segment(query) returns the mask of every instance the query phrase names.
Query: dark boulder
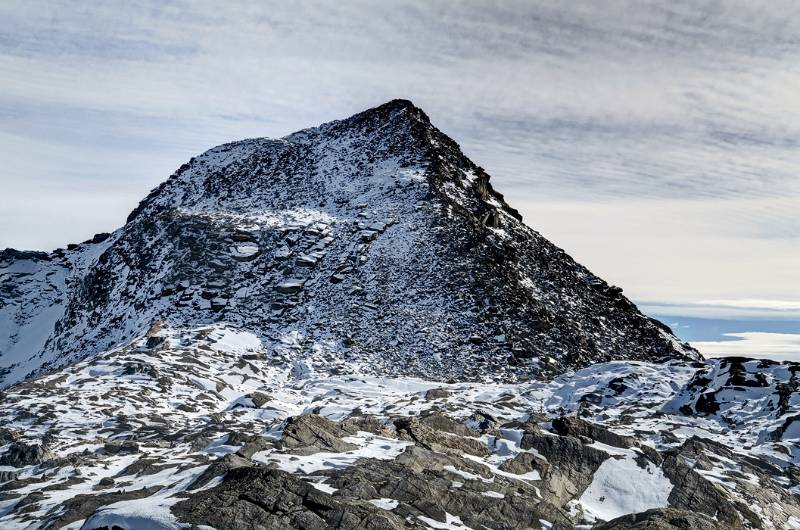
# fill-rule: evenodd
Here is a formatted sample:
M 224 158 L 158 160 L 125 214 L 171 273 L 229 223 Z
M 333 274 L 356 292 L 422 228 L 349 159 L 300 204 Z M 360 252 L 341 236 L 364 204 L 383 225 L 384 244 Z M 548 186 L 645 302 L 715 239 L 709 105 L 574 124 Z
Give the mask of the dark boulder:
M 6 452 L 0 456 L 0 465 L 15 467 L 22 467 L 30 465 L 38 465 L 54 458 L 54 454 L 45 446 L 38 444 L 27 444 L 23 442 L 15 442 L 11 444 Z

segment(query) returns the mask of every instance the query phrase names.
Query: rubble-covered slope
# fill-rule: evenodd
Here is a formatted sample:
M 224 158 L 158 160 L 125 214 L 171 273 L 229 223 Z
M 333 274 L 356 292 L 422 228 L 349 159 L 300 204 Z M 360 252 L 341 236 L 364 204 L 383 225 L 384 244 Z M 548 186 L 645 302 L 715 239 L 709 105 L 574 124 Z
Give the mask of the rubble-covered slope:
M 488 175 L 463 155 L 457 145 L 433 126 L 423 112 L 406 101 L 396 100 L 352 117 L 299 132 L 279 140 L 255 139 L 219 146 L 191 160 L 141 202 L 122 229 L 69 249 L 36 256 L 6 250 L 0 257 L 0 385 L 8 385 L 32 373 L 49 370 L 121 344 L 144 332 L 158 318 L 181 328 L 222 321 L 251 330 L 263 340 L 275 360 L 334 371 L 349 371 L 355 363 L 371 368 L 375 373 L 413 375 L 439 379 L 515 381 L 543 377 L 613 359 L 660 361 L 699 355 L 676 339 L 666 327 L 644 316 L 617 289 L 596 277 L 530 228 L 490 185 Z
M 639 528 L 676 529 L 800 528 L 799 431 L 792 426 L 800 411 L 796 363 L 769 363 L 739 359 L 689 363 L 610 362 L 563 374 L 548 382 L 515 383 L 435 382 L 409 377 L 379 377 L 357 369 L 352 374 L 300 371 L 273 362 L 271 349 L 254 334 L 222 325 L 176 330 L 158 324 L 145 335 L 124 346 L 6 389 L 0 396 L 0 528 L 234 529 L 281 528 L 397 529 L 402 528 L 498 529 Z M 698 396 L 715 394 L 719 409 L 698 410 Z

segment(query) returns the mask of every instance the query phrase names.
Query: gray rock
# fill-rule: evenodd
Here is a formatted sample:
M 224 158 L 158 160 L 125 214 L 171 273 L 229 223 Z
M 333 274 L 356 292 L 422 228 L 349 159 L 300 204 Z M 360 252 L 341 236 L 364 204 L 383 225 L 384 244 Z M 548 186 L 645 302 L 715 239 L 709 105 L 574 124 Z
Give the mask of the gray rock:
M 672 507 L 705 514 L 715 518 L 730 528 L 761 527 L 766 520 L 774 528 L 786 527 L 790 517 L 800 518 L 800 501 L 765 472 L 770 466 L 752 464 L 751 459 L 736 453 L 724 446 L 709 440 L 692 437 L 680 447 L 664 453 L 663 473 L 673 482 L 673 488 L 668 499 Z M 722 469 L 725 476 L 724 482 L 735 485 L 729 490 L 704 478 L 700 471 L 710 470 L 714 467 Z M 733 461 L 738 469 L 730 470 L 724 465 L 713 465 L 718 456 L 726 462 Z
M 6 452 L 0 456 L 0 465 L 15 467 L 22 467 L 30 465 L 38 465 L 54 458 L 54 454 L 45 446 L 38 444 L 27 444 L 23 442 L 15 442 L 10 444 Z
M 485 456 L 489 454 L 488 446 L 482 441 L 468 436 L 479 436 L 478 432 L 465 425 L 438 414 L 420 418 L 402 418 L 394 421 L 399 437 L 414 441 L 421 446 L 436 452 L 459 454 L 465 453 L 477 456 Z
M 639 445 L 634 438 L 617 434 L 601 426 L 576 417 L 565 416 L 552 420 L 552 426 L 554 431 L 563 436 L 585 437 L 611 446 L 622 448 L 628 448 L 635 447 Z
M 319 415 L 313 414 L 309 415 L 299 416 L 289 418 L 284 429 L 282 438 L 280 442 L 280 447 L 294 454 L 308 455 L 320 452 L 344 452 L 356 449 L 355 445 L 342 441 L 341 438 L 348 435 L 339 424 Z
M 63 511 L 58 515 L 51 518 L 46 523 L 41 526 L 44 528 L 61 528 L 71 523 L 85 519 L 92 515 L 98 508 L 121 501 L 139 499 L 150 496 L 162 488 L 158 486 L 129 491 L 118 491 L 100 494 L 79 494 L 64 502 L 61 506 Z
M 187 487 L 188 490 L 195 490 L 205 485 L 213 479 L 219 476 L 223 476 L 231 470 L 244 467 L 248 467 L 253 465 L 250 461 L 236 454 L 227 454 L 213 462 L 210 466 Z
M 173 514 L 182 522 L 194 525 L 206 525 L 221 530 L 272 529 L 276 530 L 301 529 L 313 530 L 334 529 L 361 530 L 393 530 L 407 527 L 401 517 L 363 501 L 334 497 L 315 488 L 307 482 L 281 470 L 249 467 L 242 467 L 229 472 L 219 486 L 196 493 L 187 499 L 176 504 L 172 509 Z
M 306 280 L 293 279 L 295 280 L 287 280 L 275 286 L 275 290 L 280 293 L 285 294 L 294 294 L 299 292 L 302 290 Z
M 521 452 L 514 457 L 503 462 L 499 467 L 500 470 L 511 473 L 522 475 L 534 471 L 539 471 L 541 476 L 545 476 L 549 470 L 550 466 L 548 462 L 532 453 L 525 452 Z
M 492 474 L 487 467 L 461 456 L 434 452 L 418 446 L 410 446 L 393 461 L 366 459 L 344 469 L 323 473 L 331 478 L 330 485 L 338 489 L 334 496 L 362 499 L 387 498 L 400 502 L 393 511 L 413 522 L 421 515 L 443 523 L 448 513 L 459 517 L 465 526 L 472 528 L 513 529 L 540 528 L 540 518 L 555 523 L 553 528 L 564 529 L 572 527 L 570 521 L 551 504 L 538 498 L 533 484 Z M 473 474 L 474 480 L 465 477 Z
M 104 444 L 103 451 L 108 454 L 114 455 L 125 454 L 135 454 L 139 452 L 139 447 L 137 443 L 131 440 L 125 440 L 121 441 L 108 441 Z
M 520 445 L 523 449 L 534 449 L 540 454 L 545 457 L 550 465 L 545 471 L 542 493 L 545 499 L 560 507 L 572 499 L 580 496 L 592 481 L 594 473 L 609 456 L 606 452 L 584 444 L 580 439 L 570 436 L 557 436 L 532 432 L 527 432 L 523 435 Z
M 425 399 L 429 401 L 439 399 L 443 399 L 449 397 L 452 393 L 448 390 L 444 388 L 434 388 L 428 390 L 425 394 Z

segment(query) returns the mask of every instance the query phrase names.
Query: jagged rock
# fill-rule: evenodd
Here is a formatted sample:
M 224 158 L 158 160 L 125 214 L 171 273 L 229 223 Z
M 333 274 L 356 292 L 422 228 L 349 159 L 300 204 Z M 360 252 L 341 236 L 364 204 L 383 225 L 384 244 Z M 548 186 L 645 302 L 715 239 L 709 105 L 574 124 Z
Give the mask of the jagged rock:
M 273 446 L 263 438 L 257 437 L 257 439 L 246 443 L 235 453 L 243 457 L 243 458 L 250 459 L 255 453 L 269 449 Z
M 389 530 L 405 528 L 404 519 L 364 501 L 357 501 L 335 497 L 316 489 L 308 483 L 281 470 L 242 467 L 229 472 L 219 486 L 196 493 L 175 505 L 172 510 L 179 521 L 196 525 L 205 525 L 221 530 L 240 530 L 248 528 L 266 528 L 278 530 L 301 528 L 312 530 L 336 529 L 359 530 Z
M 312 414 L 292 417 L 287 420 L 280 443 L 280 446 L 295 454 L 309 455 L 319 452 L 343 452 L 355 449 L 355 445 L 345 442 L 341 438 L 348 435 L 339 424 L 319 415 Z
M 417 446 L 409 446 L 395 461 L 363 460 L 353 467 L 325 473 L 333 478 L 329 483 L 338 490 L 335 495 L 363 499 L 386 498 L 400 502 L 394 511 L 405 517 L 427 517 L 444 524 L 447 514 L 458 516 L 465 525 L 471 528 L 524 529 L 539 527 L 539 518 L 555 523 L 553 528 L 564 529 L 571 527 L 569 520 L 552 505 L 537 498 L 534 487 L 520 481 L 514 481 L 489 473 L 487 468 L 471 460 L 452 454 L 437 453 Z M 461 484 L 453 488 L 454 479 Z
M 19 435 L 17 432 L 4 428 L 0 428 L 0 445 L 3 445 L 17 441 L 19 439 Z
M 523 475 L 533 471 L 539 471 L 542 476 L 547 475 L 550 466 L 546 460 L 532 453 L 522 452 L 505 461 L 498 467 L 503 471 L 509 472 L 514 474 Z
M 134 454 L 139 452 L 139 445 L 135 442 L 131 440 L 125 440 L 121 441 L 108 441 L 104 443 L 103 450 L 105 453 L 114 455 L 121 454 Z
M 5 466 L 18 467 L 16 468 L 32 465 L 38 465 L 54 458 L 55 456 L 49 448 L 40 444 L 27 444 L 23 442 L 14 442 L 9 445 L 7 451 L 0 456 L 0 465 Z
M 623 448 L 631 448 L 639 445 L 634 438 L 626 436 L 619 435 L 599 425 L 591 423 L 582 419 L 574 417 L 563 416 L 552 420 L 552 426 L 554 431 L 563 436 L 585 437 L 611 446 Z
M 228 454 L 216 460 L 199 476 L 186 488 L 189 490 L 195 490 L 202 487 L 218 476 L 223 476 L 231 470 L 243 467 L 248 467 L 253 465 L 249 460 L 235 454 Z
M 444 399 L 450 396 L 451 392 L 444 388 L 433 388 L 435 389 L 430 389 L 426 391 L 425 395 L 425 399 L 428 400 Z
M 778 485 L 765 471 L 771 469 L 768 465 L 738 454 L 726 447 L 708 440 L 692 437 L 680 447 L 664 453 L 663 471 L 674 485 L 669 497 L 670 505 L 677 508 L 706 514 L 733 528 L 757 527 L 766 519 L 777 528 L 787 525 L 790 518 L 800 519 L 800 500 Z M 726 482 L 732 485 L 729 491 L 722 485 Z M 706 478 L 703 473 L 710 473 L 712 480 Z M 732 462 L 736 468 L 731 469 Z
M 294 294 L 300 292 L 303 288 L 305 282 L 302 280 L 287 280 L 275 286 L 275 290 L 280 293 L 287 294 Z
M 339 423 L 343 431 L 349 435 L 355 435 L 360 431 L 390 437 L 394 436 L 395 432 L 390 425 L 385 424 L 375 416 L 369 415 L 353 414 Z
M 478 456 L 484 456 L 488 454 L 488 449 L 485 443 L 480 440 L 467 436 L 478 436 L 479 433 L 462 424 L 440 415 L 431 415 L 421 419 L 417 418 L 404 418 L 395 420 L 395 426 L 400 437 L 411 440 L 424 447 L 431 450 L 446 453 L 453 453 L 457 454 L 466 453 Z
M 547 460 L 549 467 L 544 469 L 542 494 L 545 498 L 557 506 L 562 506 L 572 499 L 580 496 L 592 481 L 593 474 L 610 455 L 603 451 L 587 445 L 577 438 L 570 436 L 555 436 L 530 432 L 526 432 L 522 437 L 520 445 L 523 449 L 534 449 Z
M 101 243 L 102 242 L 108 239 L 111 235 L 110 233 L 97 233 L 99 234 L 95 234 L 89 242 L 95 244 Z
M 269 394 L 256 391 L 243 396 L 233 405 L 234 407 L 257 408 L 261 408 L 265 404 L 273 399 Z

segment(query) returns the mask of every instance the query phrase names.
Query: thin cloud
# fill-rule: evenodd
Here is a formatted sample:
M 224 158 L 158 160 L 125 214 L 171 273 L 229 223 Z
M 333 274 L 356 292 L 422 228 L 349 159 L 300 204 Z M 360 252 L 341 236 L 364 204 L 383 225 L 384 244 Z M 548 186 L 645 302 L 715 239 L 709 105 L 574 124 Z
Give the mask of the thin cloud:
M 696 341 L 691 344 L 707 357 L 739 356 L 761 358 L 776 360 L 796 360 L 800 354 L 800 334 L 753 332 L 744 332 L 742 333 L 727 333 L 728 340 L 716 341 Z

